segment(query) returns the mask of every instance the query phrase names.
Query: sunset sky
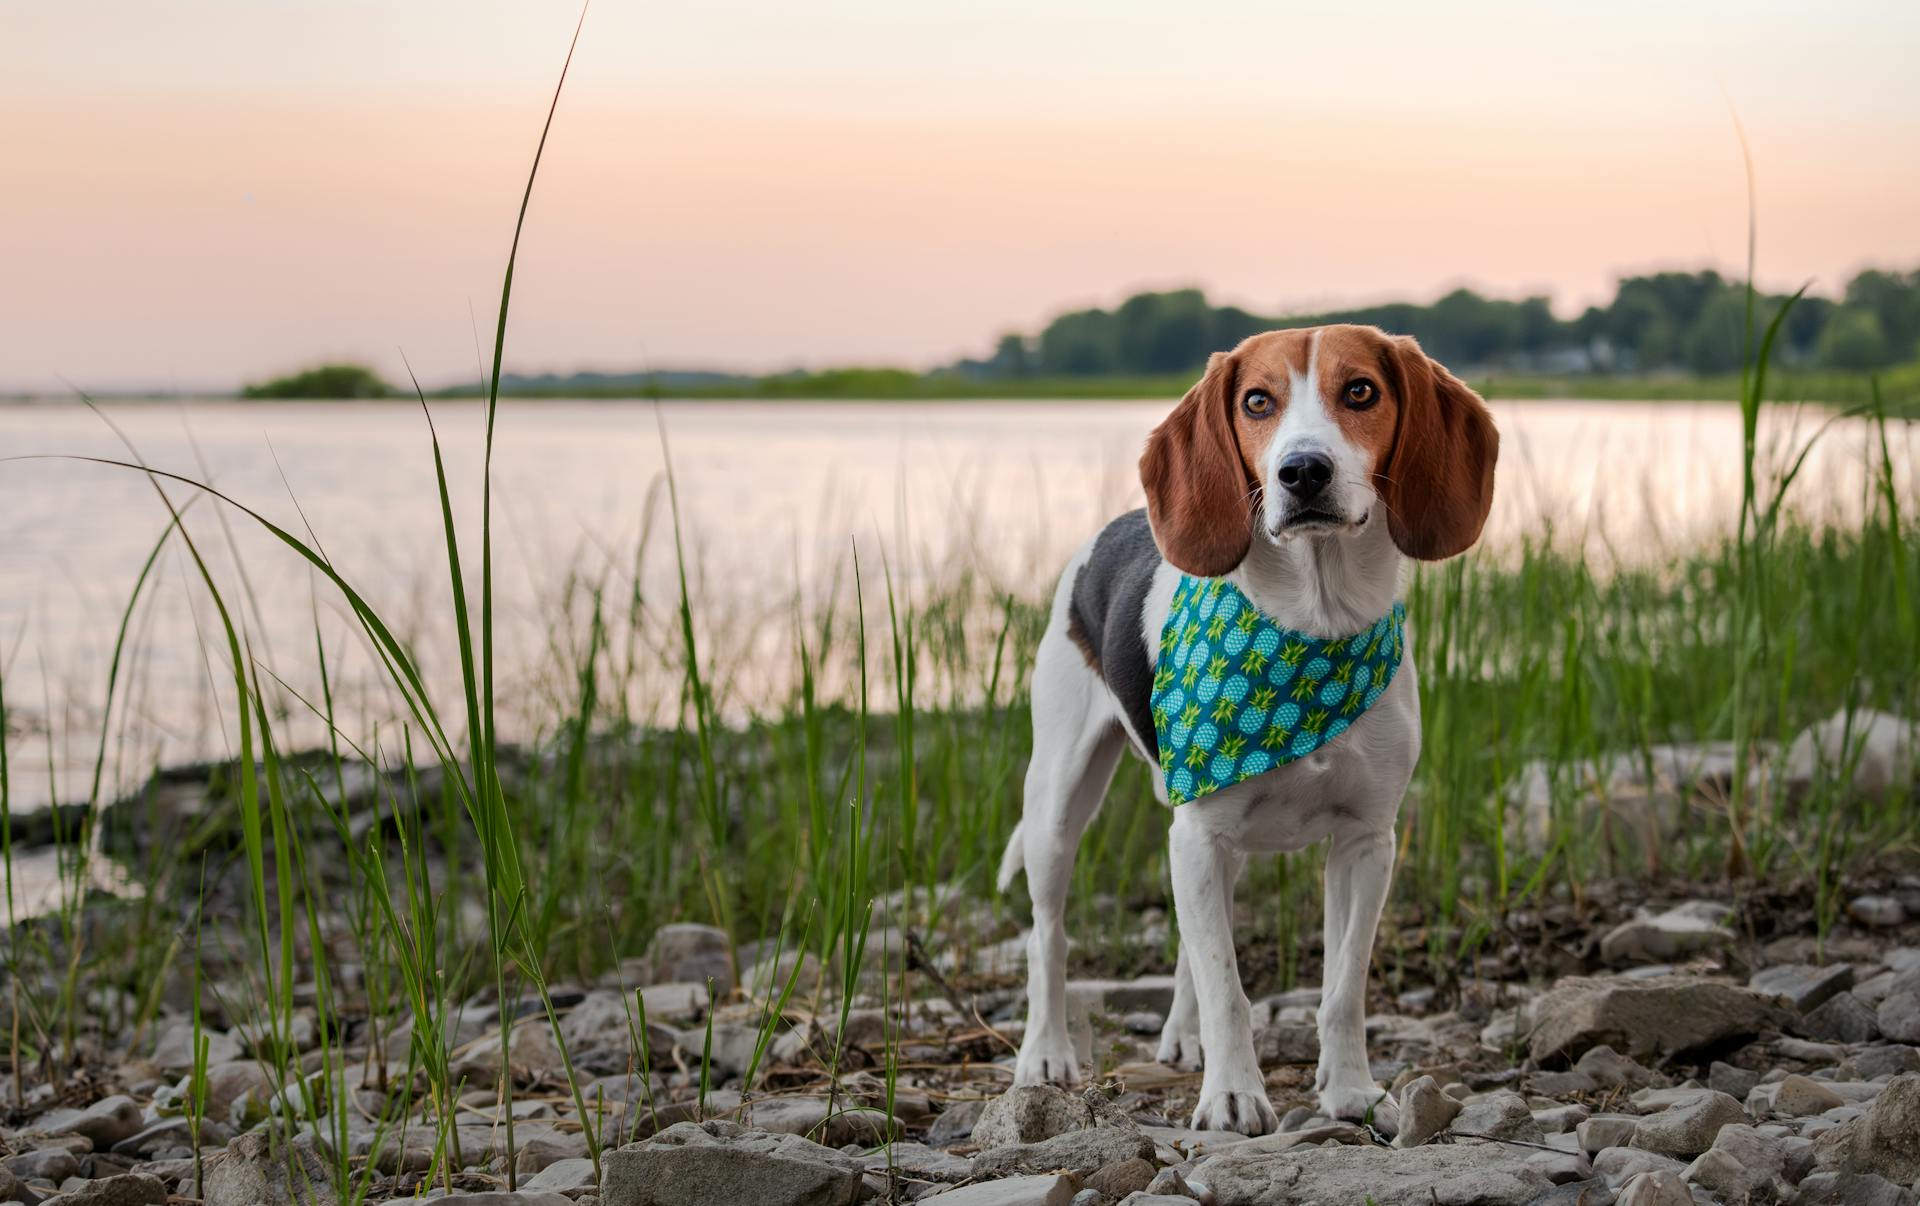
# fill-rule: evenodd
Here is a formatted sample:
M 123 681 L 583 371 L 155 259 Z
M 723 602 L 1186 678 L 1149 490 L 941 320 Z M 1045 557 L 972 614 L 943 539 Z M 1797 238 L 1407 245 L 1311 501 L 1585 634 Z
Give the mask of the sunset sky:
M 1834 292 L 1857 267 L 1920 265 L 1920 3 L 1882 3 L 1147 3 L 1034 0 L 640 3 L 600 0 L 589 13 L 521 246 L 508 360 L 522 371 L 945 362 L 1071 306 L 1112 303 L 1138 287 L 1190 284 L 1263 313 L 1390 298 L 1428 299 L 1458 283 L 1497 293 L 1549 292 L 1564 313 L 1605 295 L 1623 270 L 1743 263 L 1747 212 L 1735 113 L 1756 160 L 1762 281 Z M 577 11 L 571 3 L 9 0 L 0 19 L 0 390 L 216 388 L 332 356 L 364 359 L 397 376 L 402 348 L 429 386 L 475 375 L 472 312 L 489 333 L 519 192 Z

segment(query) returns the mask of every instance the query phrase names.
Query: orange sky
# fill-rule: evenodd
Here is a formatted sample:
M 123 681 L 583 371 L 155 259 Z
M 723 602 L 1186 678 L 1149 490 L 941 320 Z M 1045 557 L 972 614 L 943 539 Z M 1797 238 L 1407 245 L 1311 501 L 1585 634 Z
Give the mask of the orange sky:
M 1345 5 L 1015 2 L 782 4 L 737 0 L 671 7 L 602 0 L 590 14 L 528 221 L 508 361 L 523 370 L 690 365 L 755 369 L 853 362 L 928 364 L 985 350 L 1000 329 L 1036 327 L 1061 307 L 1115 301 L 1136 287 L 1194 283 L 1258 311 L 1434 294 L 1461 282 L 1501 294 L 1548 291 L 1565 310 L 1604 295 L 1620 270 L 1743 262 L 1746 196 L 1731 112 L 1746 125 L 1758 171 L 1762 279 L 1834 291 L 1858 265 L 1920 262 L 1920 4 L 1376 4 L 1355 18 Z M 68 2 L 0 9 L 0 389 L 220 387 L 326 356 L 363 357 L 396 374 L 402 347 L 429 385 L 474 375 L 470 304 L 488 331 L 520 185 L 576 11 L 569 3 Z

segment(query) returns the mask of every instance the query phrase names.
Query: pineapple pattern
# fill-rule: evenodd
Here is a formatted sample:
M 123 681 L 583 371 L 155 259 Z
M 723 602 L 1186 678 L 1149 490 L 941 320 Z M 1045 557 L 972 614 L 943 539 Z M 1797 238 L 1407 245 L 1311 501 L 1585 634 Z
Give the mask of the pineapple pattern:
M 1228 581 L 1183 576 L 1177 585 L 1160 642 L 1150 703 L 1170 803 L 1182 804 L 1301 758 L 1339 737 L 1389 687 L 1403 656 L 1405 608 L 1396 602 L 1389 614 L 1356 635 L 1323 640 L 1278 627 Z

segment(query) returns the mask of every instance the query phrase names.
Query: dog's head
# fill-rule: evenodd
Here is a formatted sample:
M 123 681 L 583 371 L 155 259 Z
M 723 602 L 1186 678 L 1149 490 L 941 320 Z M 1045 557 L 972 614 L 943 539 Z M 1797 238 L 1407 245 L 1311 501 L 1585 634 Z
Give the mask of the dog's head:
M 1490 508 L 1499 437 L 1482 399 L 1406 337 L 1394 337 L 1367 326 L 1334 325 L 1259 334 L 1212 358 L 1204 375 L 1150 437 L 1140 465 L 1152 529 L 1163 556 L 1186 573 L 1217 578 L 1241 564 L 1255 536 L 1272 541 L 1350 536 L 1384 519 L 1399 550 L 1416 559 L 1439 560 L 1466 550 L 1478 538 Z

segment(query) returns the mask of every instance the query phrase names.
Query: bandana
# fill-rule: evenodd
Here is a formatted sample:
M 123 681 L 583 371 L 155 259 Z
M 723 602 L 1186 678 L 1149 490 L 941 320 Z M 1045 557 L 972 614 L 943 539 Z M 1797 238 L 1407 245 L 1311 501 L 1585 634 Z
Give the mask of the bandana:
M 1171 804 L 1187 803 L 1305 756 L 1338 738 L 1387 689 L 1403 658 L 1405 606 L 1397 601 L 1385 617 L 1353 636 L 1323 639 L 1278 626 L 1230 581 L 1181 576 L 1160 639 L 1151 702 L 1160 763 Z

